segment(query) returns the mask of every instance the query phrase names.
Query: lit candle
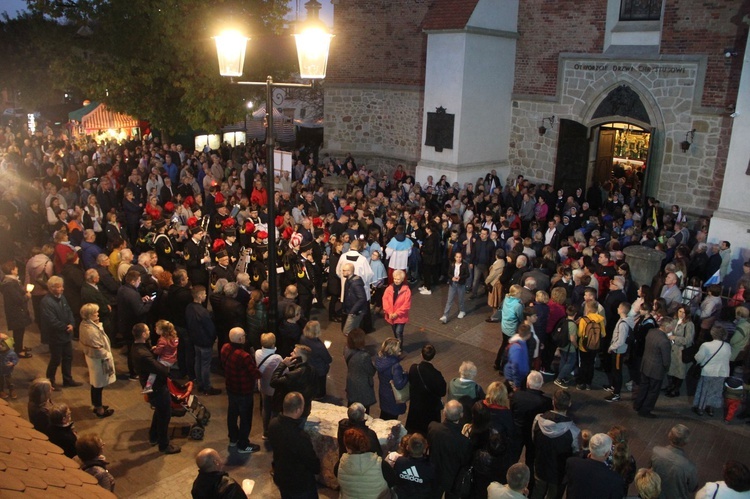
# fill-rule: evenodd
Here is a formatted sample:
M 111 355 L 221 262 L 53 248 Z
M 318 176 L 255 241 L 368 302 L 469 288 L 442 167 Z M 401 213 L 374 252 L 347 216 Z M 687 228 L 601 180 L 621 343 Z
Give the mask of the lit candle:
M 26 287 L 26 291 L 30 293 L 31 292 L 32 292 L 35 286 L 34 284 L 27 284 Z

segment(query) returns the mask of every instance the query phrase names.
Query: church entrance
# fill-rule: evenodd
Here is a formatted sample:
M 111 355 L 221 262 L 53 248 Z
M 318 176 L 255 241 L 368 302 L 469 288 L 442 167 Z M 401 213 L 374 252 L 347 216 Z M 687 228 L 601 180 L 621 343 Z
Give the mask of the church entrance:
M 611 122 L 598 126 L 598 138 L 596 146 L 596 159 L 592 179 L 601 184 L 609 182 L 616 183 L 621 179 L 625 179 L 626 184 L 641 192 L 646 173 L 650 148 L 651 132 L 639 126 L 623 122 Z
M 569 195 L 580 187 L 586 189 L 595 183 L 602 185 L 609 183 L 616 185 L 622 178 L 628 187 L 636 189 L 640 196 L 654 196 L 659 184 L 660 158 L 663 154 L 663 141 L 647 109 L 637 92 L 627 84 L 621 84 L 609 90 L 590 115 L 584 116 L 584 123 L 568 119 L 560 119 L 554 184 L 557 189 L 562 189 Z

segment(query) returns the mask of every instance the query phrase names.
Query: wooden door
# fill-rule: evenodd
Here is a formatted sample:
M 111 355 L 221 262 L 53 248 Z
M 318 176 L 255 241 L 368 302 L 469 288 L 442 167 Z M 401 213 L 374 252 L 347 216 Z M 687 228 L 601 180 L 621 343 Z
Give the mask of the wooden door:
M 561 119 L 558 143 L 554 184 L 556 189 L 562 188 L 566 194 L 573 194 L 578 187 L 583 188 L 585 193 L 588 164 L 589 147 L 588 128 L 584 125 L 573 120 Z
M 616 134 L 616 130 L 610 129 L 601 129 L 599 135 L 599 139 L 597 151 L 596 167 L 594 173 L 594 179 L 603 184 L 610 180 L 613 165 L 614 149 Z

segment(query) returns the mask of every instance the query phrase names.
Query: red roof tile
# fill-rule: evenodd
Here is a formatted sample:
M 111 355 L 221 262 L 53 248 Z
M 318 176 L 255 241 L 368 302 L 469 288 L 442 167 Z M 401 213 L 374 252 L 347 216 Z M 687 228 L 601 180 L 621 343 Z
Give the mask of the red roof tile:
M 436 0 L 430 8 L 424 18 L 422 24 L 422 29 L 427 30 L 438 30 L 461 29 L 465 28 L 479 0 Z
M 62 450 L 57 446 L 51 443 L 45 435 L 33 429 L 32 425 L 20 416 L 18 412 L 11 408 L 6 401 L 0 399 L 0 498 L 42 498 L 46 499 L 61 498 L 116 498 L 114 494 L 100 487 L 92 476 L 81 470 L 77 462 L 64 456 Z

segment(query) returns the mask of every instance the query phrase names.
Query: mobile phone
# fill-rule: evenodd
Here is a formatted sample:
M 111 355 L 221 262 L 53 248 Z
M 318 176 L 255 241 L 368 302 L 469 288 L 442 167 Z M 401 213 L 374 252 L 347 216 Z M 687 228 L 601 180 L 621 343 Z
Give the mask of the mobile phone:
M 156 297 L 157 295 L 157 292 L 153 292 L 150 296 L 150 297 L 153 301 Z

